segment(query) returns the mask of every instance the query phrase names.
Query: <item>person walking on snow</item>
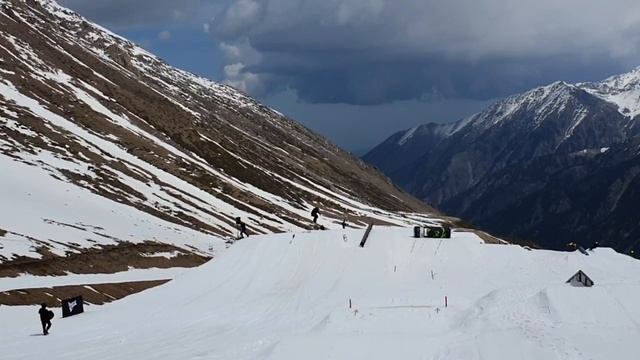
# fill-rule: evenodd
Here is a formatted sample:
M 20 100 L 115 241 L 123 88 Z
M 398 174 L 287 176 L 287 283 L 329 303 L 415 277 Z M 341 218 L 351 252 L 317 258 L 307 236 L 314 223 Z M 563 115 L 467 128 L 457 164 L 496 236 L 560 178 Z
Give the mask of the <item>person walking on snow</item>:
M 313 222 L 316 223 L 319 215 L 319 211 L 320 212 L 318 207 L 314 207 L 312 211 L 311 210 L 311 215 L 313 218 Z
M 241 239 L 245 237 L 243 236 L 249 237 L 249 235 L 247 232 L 246 224 L 242 221 L 240 217 L 236 217 L 236 226 L 239 231 L 239 238 Z
M 48 331 L 51 327 L 51 319 L 53 319 L 54 315 L 53 311 L 47 309 L 47 305 L 44 303 L 42 303 L 39 312 L 40 319 L 42 326 L 43 331 L 43 335 L 48 335 Z

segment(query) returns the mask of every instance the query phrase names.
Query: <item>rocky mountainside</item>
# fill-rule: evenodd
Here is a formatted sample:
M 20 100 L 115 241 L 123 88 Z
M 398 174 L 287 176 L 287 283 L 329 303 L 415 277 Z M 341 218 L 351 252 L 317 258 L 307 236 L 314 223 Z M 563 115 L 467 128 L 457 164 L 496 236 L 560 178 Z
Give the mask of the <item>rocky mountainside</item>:
M 426 124 L 394 135 L 365 155 L 364 159 L 382 170 L 406 190 L 448 212 L 499 234 L 536 241 L 544 246 L 558 248 L 567 241 L 579 241 L 581 237 L 570 230 L 589 227 L 594 222 L 603 223 L 605 216 L 609 227 L 615 223 L 615 208 L 599 208 L 596 216 L 587 216 L 589 209 L 578 201 L 569 201 L 556 194 L 560 188 L 580 189 L 586 179 L 606 174 L 589 173 L 601 169 L 595 163 L 605 148 L 624 143 L 638 134 L 637 120 L 640 113 L 640 68 L 626 74 L 616 76 L 599 83 L 570 84 L 558 82 L 507 98 L 472 116 L 452 124 Z M 625 240 L 608 233 L 605 242 L 624 250 L 635 243 L 628 229 L 619 233 Z M 558 206 L 571 215 L 572 221 L 561 223 L 567 230 L 560 236 L 555 230 L 560 219 L 553 210 L 544 206 Z M 550 179 L 561 169 L 576 171 L 571 164 L 575 161 L 590 163 L 576 175 Z M 559 201 L 556 205 L 529 202 L 532 190 L 542 197 L 550 196 Z M 610 188 L 596 188 L 591 190 L 591 199 L 613 196 Z M 630 164 L 621 160 L 619 164 Z
M 321 207 L 321 225 L 337 228 L 344 220 L 349 227 L 363 227 L 370 221 L 393 224 L 404 224 L 429 219 L 434 210 L 399 189 L 373 168 L 288 118 L 229 87 L 172 67 L 145 50 L 49 0 L 0 0 L 0 199 L 0 263 L 44 259 L 81 253 L 88 248 L 118 248 L 121 255 L 137 251 L 152 257 L 155 244 L 165 257 L 176 258 L 193 253 L 208 257 L 224 246 L 223 238 L 235 237 L 234 217 L 242 217 L 252 235 L 313 228 L 308 212 L 315 206 Z M 146 247 L 122 247 L 144 243 Z
M 449 200 L 449 207 L 461 209 L 459 215 L 475 225 L 489 229 L 500 229 L 502 235 L 506 237 L 535 239 L 546 247 L 564 250 L 566 242 L 574 242 L 588 247 L 597 242 L 626 253 L 640 251 L 640 217 L 636 209 L 640 196 L 640 137 L 634 137 L 628 141 L 611 147 L 598 150 L 586 150 L 569 154 L 557 154 L 537 158 L 532 161 L 507 167 L 484 178 L 472 188 Z

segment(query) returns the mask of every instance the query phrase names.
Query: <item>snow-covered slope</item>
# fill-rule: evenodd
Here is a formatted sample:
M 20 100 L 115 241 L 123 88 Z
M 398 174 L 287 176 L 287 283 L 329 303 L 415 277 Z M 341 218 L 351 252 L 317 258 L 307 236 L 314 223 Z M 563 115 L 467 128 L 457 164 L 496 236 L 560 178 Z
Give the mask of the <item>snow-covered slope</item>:
M 33 359 L 45 353 L 49 359 L 325 359 L 574 359 L 631 360 L 637 358 L 637 340 L 640 335 L 640 282 L 637 278 L 640 262 L 605 248 L 597 249 L 588 256 L 575 252 L 530 251 L 513 245 L 486 245 L 472 233 L 454 233 L 452 239 L 415 239 L 410 237 L 411 229 L 374 228 L 364 249 L 358 246 L 363 230 L 332 231 L 261 236 L 241 241 L 216 260 L 197 268 L 165 285 L 106 306 L 89 306 L 86 314 L 66 319 L 55 319 L 50 337 L 28 336 L 38 333 L 37 307 L 14 307 L 2 311 L 0 352 L 6 360 Z M 595 281 L 593 288 L 578 288 L 564 282 L 580 269 Z
M 536 88 L 525 93 L 509 97 L 491 106 L 486 110 L 473 116 L 469 119 L 460 123 L 486 131 L 502 122 L 513 121 L 519 121 L 521 125 L 533 129 L 540 127 L 546 121 L 555 121 L 555 117 L 550 115 L 562 113 L 569 108 L 572 112 L 564 127 L 563 131 L 565 138 L 569 138 L 573 132 L 589 114 L 590 109 L 587 105 L 576 101 L 576 97 L 579 93 L 577 88 L 573 85 L 561 81 L 545 86 Z M 520 121 L 517 115 L 524 112 L 533 114 L 530 118 Z M 447 135 L 453 135 L 453 131 Z
M 344 221 L 351 227 L 364 227 L 369 220 L 401 225 L 426 216 L 403 214 L 433 212 L 430 208 L 393 186 L 390 181 L 367 165 L 283 115 L 228 87 L 171 67 L 138 46 L 48 0 L 8 0 L 0 3 L 0 197 L 0 262 L 23 256 L 42 258 L 77 253 L 89 247 L 150 241 L 170 244 L 208 257 L 224 246 L 221 238 L 235 236 L 234 217 L 242 217 L 252 235 L 312 228 L 309 213 L 314 206 L 322 208 L 321 224 L 331 229 Z
M 621 113 L 632 118 L 640 115 L 640 66 L 630 72 L 624 74 L 613 76 L 601 82 L 593 83 L 583 83 L 577 85 L 593 94 L 617 105 Z

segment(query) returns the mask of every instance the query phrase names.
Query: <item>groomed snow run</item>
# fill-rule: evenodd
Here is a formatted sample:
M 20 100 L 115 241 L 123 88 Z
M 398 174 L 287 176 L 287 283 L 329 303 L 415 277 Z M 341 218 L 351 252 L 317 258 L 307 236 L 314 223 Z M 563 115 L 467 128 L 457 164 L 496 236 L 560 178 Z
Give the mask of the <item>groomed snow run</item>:
M 374 228 L 364 248 L 358 247 L 363 230 L 341 230 L 258 236 L 239 241 L 221 256 L 159 287 L 104 306 L 89 306 L 84 314 L 66 319 L 55 318 L 50 337 L 39 336 L 37 307 L 0 307 L 0 352 L 2 359 L 155 359 L 493 359 L 638 359 L 637 341 L 640 337 L 640 262 L 607 249 L 595 249 L 588 257 L 578 252 L 529 251 L 518 246 L 485 244 L 472 233 L 454 233 L 452 239 L 412 239 L 410 228 Z M 564 282 L 580 268 L 596 282 L 592 288 L 572 287 Z M 447 295 L 448 307 L 443 306 Z

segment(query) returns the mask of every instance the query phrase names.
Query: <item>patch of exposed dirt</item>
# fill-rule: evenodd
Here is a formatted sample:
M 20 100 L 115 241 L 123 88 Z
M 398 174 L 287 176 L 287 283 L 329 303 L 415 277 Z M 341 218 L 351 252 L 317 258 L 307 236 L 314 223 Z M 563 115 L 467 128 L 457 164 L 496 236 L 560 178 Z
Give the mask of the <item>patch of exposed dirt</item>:
M 7 233 L 7 231 L 1 228 L 0 229 L 0 237 L 4 237 Z
M 122 242 L 116 245 L 103 245 L 88 249 L 78 249 L 80 253 L 70 253 L 65 256 L 57 256 L 44 248 L 38 249 L 43 258 L 39 259 L 25 257 L 21 257 L 0 263 L 0 277 L 15 277 L 21 274 L 29 274 L 41 276 L 58 275 L 65 275 L 69 272 L 79 274 L 114 273 L 128 270 L 130 267 L 137 268 L 160 268 L 183 267 L 196 267 L 206 262 L 212 258 L 202 255 L 193 253 L 181 248 L 171 245 L 148 241 L 138 244 Z M 152 254 L 174 252 L 177 256 L 171 257 L 156 256 Z
M 125 297 L 166 283 L 171 280 L 154 280 L 152 281 L 145 281 L 81 285 L 58 286 L 50 288 L 19 289 L 0 292 L 0 305 L 18 306 L 21 305 L 37 305 L 45 302 L 49 307 L 61 307 L 61 300 L 81 295 L 85 303 L 99 305 L 121 299 Z

